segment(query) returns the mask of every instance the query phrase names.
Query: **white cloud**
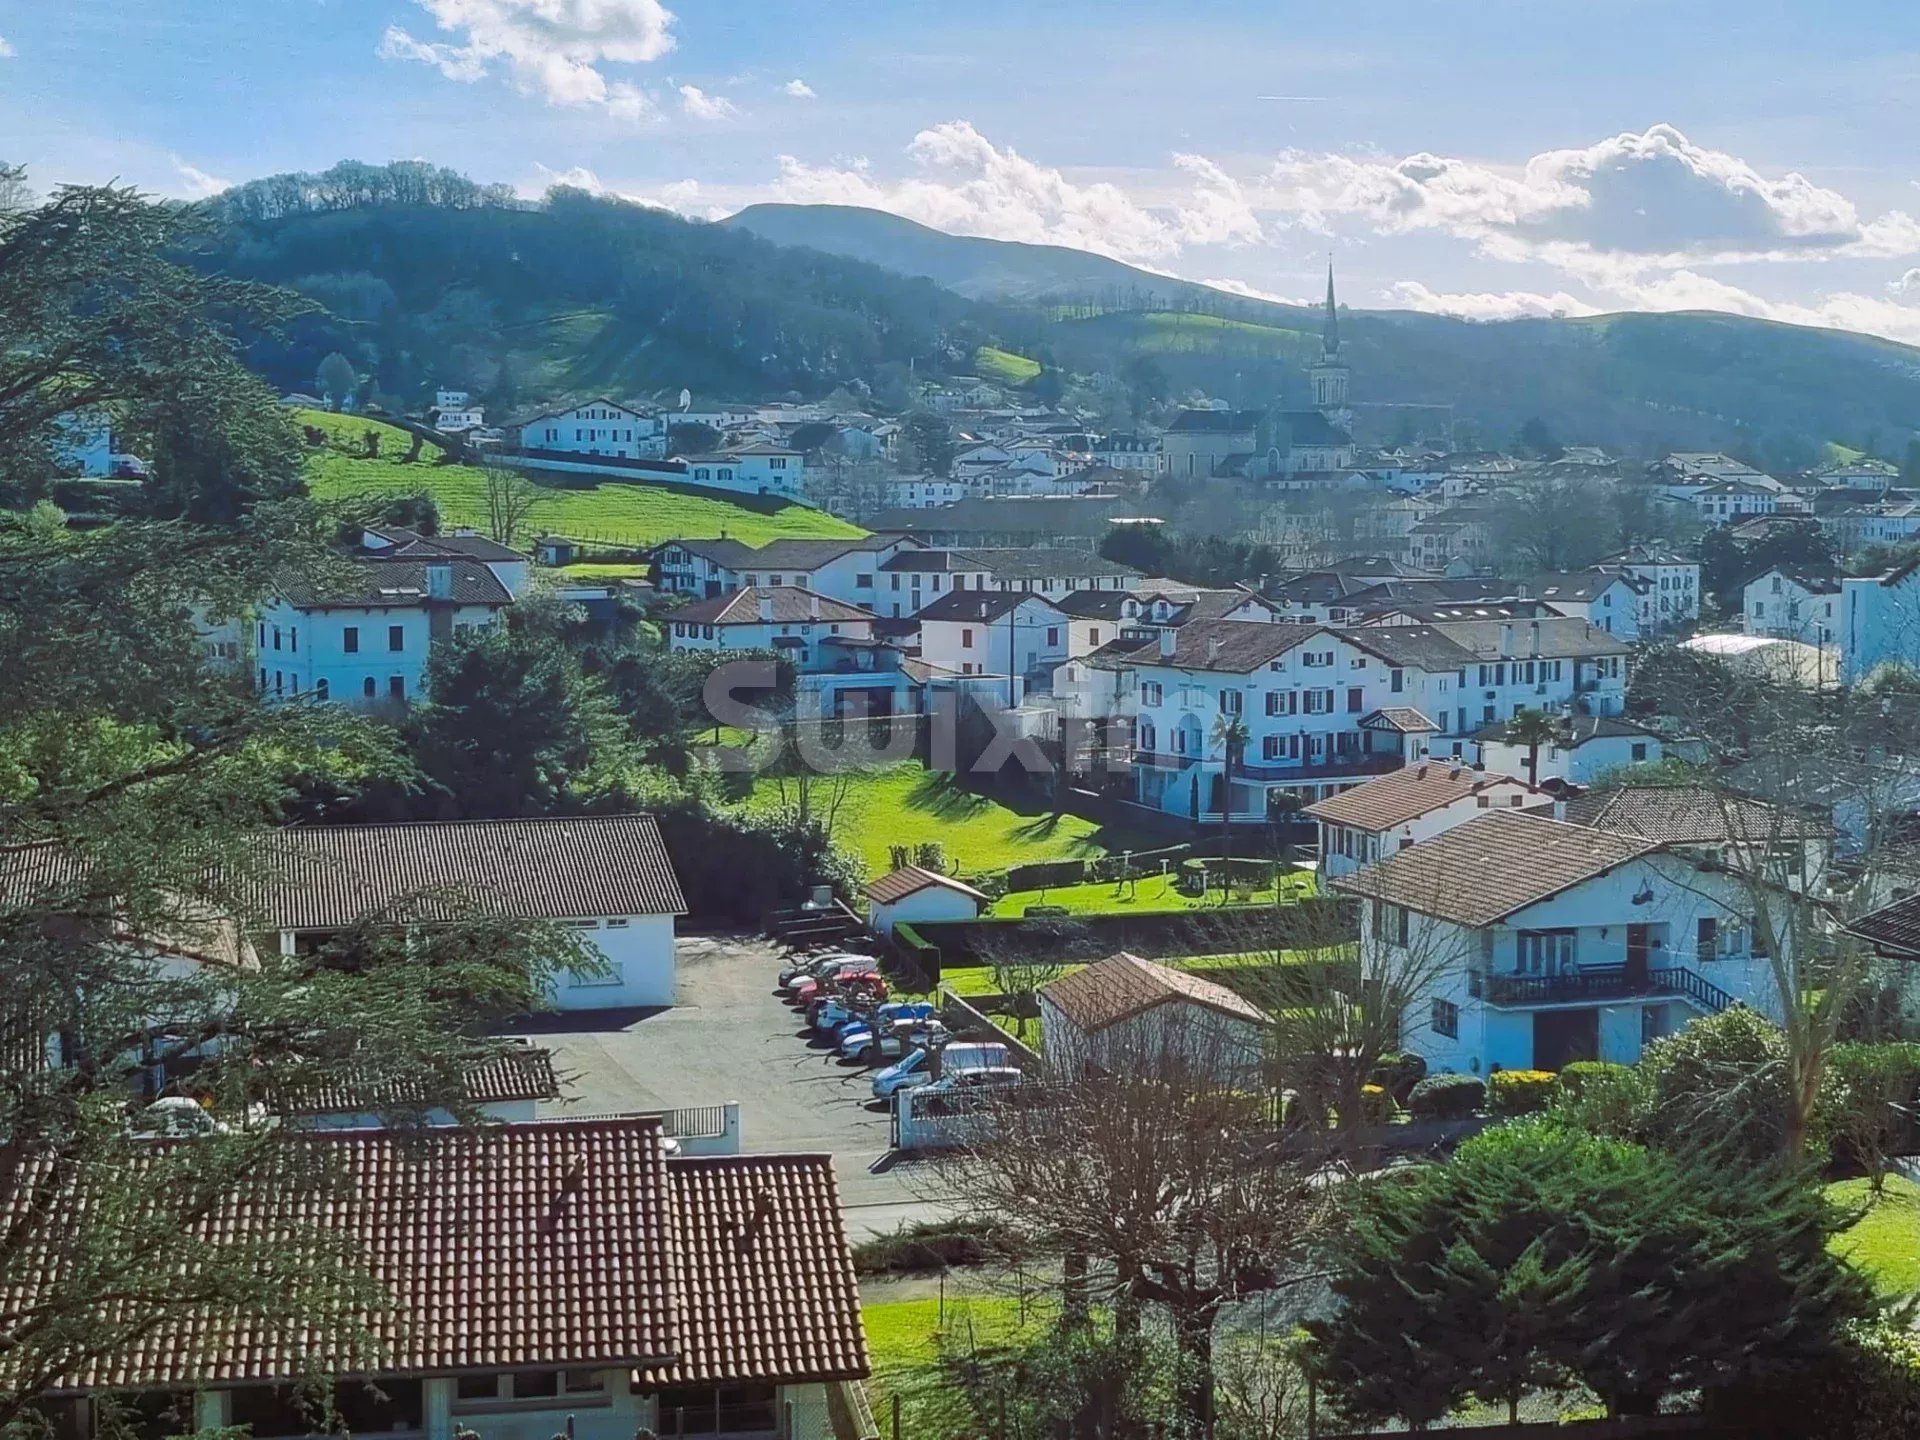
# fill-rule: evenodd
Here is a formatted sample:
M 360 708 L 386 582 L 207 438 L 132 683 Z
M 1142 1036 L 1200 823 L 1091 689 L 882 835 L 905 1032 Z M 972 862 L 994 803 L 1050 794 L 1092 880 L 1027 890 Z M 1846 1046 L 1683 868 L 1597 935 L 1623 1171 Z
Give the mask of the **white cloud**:
M 1176 157 L 1176 166 L 1192 181 L 1187 193 L 1168 205 L 1145 206 L 1112 182 L 1076 183 L 1057 169 L 1037 164 L 1010 148 L 997 147 L 967 121 L 949 121 L 918 132 L 906 150 L 918 173 L 901 180 L 878 180 L 864 159 L 817 167 L 783 155 L 775 190 L 778 198 L 795 202 L 855 205 L 887 210 L 952 233 L 1074 247 L 1136 263 L 1165 260 L 1192 244 L 1240 244 L 1259 237 L 1262 229 L 1238 183 L 1211 162 L 1195 156 Z
M 1320 303 L 1310 298 L 1305 299 L 1285 296 L 1258 288 L 1240 280 L 1229 278 L 1209 278 L 1196 282 L 1210 288 L 1252 299 L 1283 305 L 1296 306 L 1309 306 Z
M 592 169 L 581 165 L 559 170 L 536 161 L 534 181 L 519 187 L 519 193 L 530 199 L 539 199 L 549 188 L 560 187 L 576 189 L 591 194 L 670 211 L 691 218 L 713 220 L 724 218 L 728 211 L 708 198 L 698 180 L 688 179 L 669 183 L 654 190 L 623 190 L 607 183 Z
M 188 163 L 176 155 L 169 158 L 181 182 L 180 190 L 187 198 L 196 200 L 210 197 L 230 188 L 232 181 L 215 176 Z
M 600 107 L 618 118 L 639 119 L 655 113 L 652 103 L 634 84 L 608 76 L 604 65 L 640 65 L 657 60 L 673 47 L 672 14 L 657 0 L 414 0 L 452 40 L 436 42 L 421 41 L 399 26 L 388 26 L 376 50 L 381 58 L 431 64 L 448 79 L 469 84 L 501 69 L 520 92 L 538 96 L 555 105 Z
M 1794 172 L 1770 178 L 1736 156 L 1696 144 L 1671 125 L 1657 124 L 1642 133 L 1625 132 L 1583 148 L 1542 152 L 1514 171 L 1423 152 L 1397 160 L 1364 160 L 1332 155 L 1283 154 L 1271 170 L 1261 199 L 1322 227 L 1335 217 L 1355 217 L 1384 233 L 1436 230 L 1477 241 L 1495 259 L 1543 258 L 1559 264 L 1570 254 L 1631 256 L 1645 264 L 1675 268 L 1692 263 L 1835 256 L 1889 256 L 1920 253 L 1920 221 L 1901 210 L 1866 219 L 1849 199 Z
M 678 88 L 682 109 L 694 119 L 714 121 L 732 118 L 738 115 L 738 108 L 729 100 L 724 97 L 712 95 L 691 84 L 682 84 Z
M 817 98 L 816 93 L 803 79 L 795 78 L 786 82 L 781 88 L 782 93 L 791 98 L 808 100 Z
M 1594 306 L 1562 291 L 1550 295 L 1531 292 L 1435 292 L 1421 282 L 1407 280 L 1394 283 L 1386 290 L 1385 297 L 1390 306 L 1480 321 L 1506 321 L 1524 318 L 1582 316 L 1600 313 Z
M 1897 279 L 1889 283 L 1888 288 L 1891 293 L 1900 294 L 1920 295 L 1920 267 L 1909 269 Z
M 0 36 L 0 58 L 6 58 L 13 57 L 16 53 L 14 47 L 2 36 Z

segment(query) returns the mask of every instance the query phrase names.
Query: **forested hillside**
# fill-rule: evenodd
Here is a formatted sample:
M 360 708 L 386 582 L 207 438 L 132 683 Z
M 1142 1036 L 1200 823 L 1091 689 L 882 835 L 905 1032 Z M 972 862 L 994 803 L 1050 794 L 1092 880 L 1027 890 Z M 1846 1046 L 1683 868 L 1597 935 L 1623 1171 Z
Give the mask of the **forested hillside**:
M 1061 249 L 945 236 L 888 216 L 842 207 L 755 209 L 737 226 L 697 223 L 642 206 L 560 189 L 534 204 L 432 167 L 343 165 L 320 176 L 277 176 L 230 191 L 209 207 L 219 224 L 200 261 L 211 269 L 295 287 L 327 310 L 253 344 L 250 358 L 277 386 L 312 390 L 319 360 L 338 349 L 388 404 L 418 406 L 436 382 L 477 390 L 499 415 L 534 402 L 606 391 L 625 397 L 823 395 L 840 386 L 868 386 L 883 406 L 907 404 L 913 379 L 973 370 L 985 345 L 1006 379 L 1031 372 L 1008 355 L 1090 382 L 1082 396 L 1107 397 L 1116 424 L 1131 419 L 1114 396 L 1139 396 L 1148 359 L 1156 392 L 1171 399 L 1197 390 L 1238 404 L 1305 403 L 1304 367 L 1319 344 L 1314 311 L 1244 299 Z M 1641 451 L 1735 445 L 1783 469 L 1811 463 L 1827 441 L 1898 455 L 1920 415 L 1920 351 L 1883 340 L 1715 314 L 1642 314 L 1481 324 L 1409 312 L 1349 311 L 1342 324 L 1363 437 L 1383 442 L 1429 432 L 1450 406 L 1460 444 L 1504 444 L 1527 418 L 1542 417 L 1559 439 Z M 821 246 L 777 245 L 748 231 L 758 228 Z M 980 299 L 899 270 L 937 273 Z

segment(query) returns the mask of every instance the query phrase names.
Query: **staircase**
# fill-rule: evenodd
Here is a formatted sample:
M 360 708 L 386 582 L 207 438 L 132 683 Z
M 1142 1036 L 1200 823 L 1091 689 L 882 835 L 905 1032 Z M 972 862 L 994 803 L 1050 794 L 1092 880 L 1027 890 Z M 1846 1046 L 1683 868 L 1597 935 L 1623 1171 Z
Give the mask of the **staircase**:
M 1738 1003 L 1733 996 L 1703 978 L 1695 971 L 1682 967 L 1671 967 L 1653 970 L 1649 975 L 1653 982 L 1661 988 L 1678 994 L 1709 1014 L 1718 1014 Z

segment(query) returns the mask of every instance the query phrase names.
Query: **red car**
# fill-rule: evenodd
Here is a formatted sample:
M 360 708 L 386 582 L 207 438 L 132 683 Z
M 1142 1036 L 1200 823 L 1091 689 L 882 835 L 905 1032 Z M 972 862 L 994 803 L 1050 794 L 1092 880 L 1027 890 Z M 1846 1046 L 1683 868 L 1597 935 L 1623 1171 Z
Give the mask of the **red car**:
M 791 997 L 795 1003 L 810 1010 L 815 1002 L 837 993 L 871 992 L 878 999 L 884 999 L 887 993 L 884 980 L 877 970 L 857 970 L 839 974 L 824 980 L 817 977 L 808 977 L 794 984 Z

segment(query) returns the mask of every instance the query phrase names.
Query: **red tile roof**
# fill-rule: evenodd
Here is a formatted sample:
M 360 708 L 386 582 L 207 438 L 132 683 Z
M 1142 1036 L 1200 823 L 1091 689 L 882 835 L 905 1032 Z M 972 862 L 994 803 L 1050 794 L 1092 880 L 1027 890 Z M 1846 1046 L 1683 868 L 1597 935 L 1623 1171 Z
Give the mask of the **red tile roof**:
M 1122 951 L 1046 985 L 1041 992 L 1081 1033 L 1093 1034 L 1166 1003 L 1180 1000 L 1192 1003 L 1232 1019 L 1264 1024 L 1267 1017 L 1259 1008 L 1223 985 Z
M 528 1368 L 632 1367 L 650 1384 L 753 1378 L 790 1382 L 860 1376 L 868 1370 L 855 1286 L 828 1156 L 793 1155 L 666 1161 L 657 1119 L 629 1116 L 406 1133 L 362 1130 L 302 1137 L 337 1170 L 337 1184 L 293 1184 L 270 1176 L 219 1203 L 203 1225 L 213 1244 L 286 1246 L 304 1231 L 320 1246 L 340 1245 L 391 1300 L 362 1316 L 370 1350 L 222 1308 L 176 1316 L 62 1379 L 56 1389 L 153 1388 L 289 1381 L 319 1366 L 348 1373 L 409 1374 Z M 66 1282 L 61 1241 L 82 1186 L 72 1181 L 28 1236 L 28 1250 L 12 1273 L 34 1277 L 0 1297 L 13 1314 Z M 13 1190 L 0 1198 L 0 1224 L 19 1222 L 46 1167 L 33 1161 L 12 1172 Z M 162 1173 L 187 1140 L 141 1146 L 133 1164 Z
M 685 913 L 685 901 L 654 816 L 646 814 L 615 815 L 291 828 L 262 833 L 263 866 L 271 876 L 254 901 L 262 921 L 279 930 L 337 929 L 405 902 L 410 919 L 453 919 L 461 907 L 445 900 L 452 891 L 469 905 L 532 920 Z
M 1508 790 L 1495 803 L 1506 809 L 1516 797 L 1529 806 L 1550 803 L 1550 797 L 1521 780 L 1501 773 L 1475 770 L 1463 764 L 1429 760 L 1406 766 L 1305 807 L 1304 813 L 1319 820 L 1375 832 L 1385 831 L 1452 804 L 1494 790 Z
M 985 903 L 988 899 L 982 892 L 948 876 L 914 865 L 907 865 L 867 883 L 864 893 L 874 904 L 889 905 L 922 890 L 936 887 L 950 889 Z

